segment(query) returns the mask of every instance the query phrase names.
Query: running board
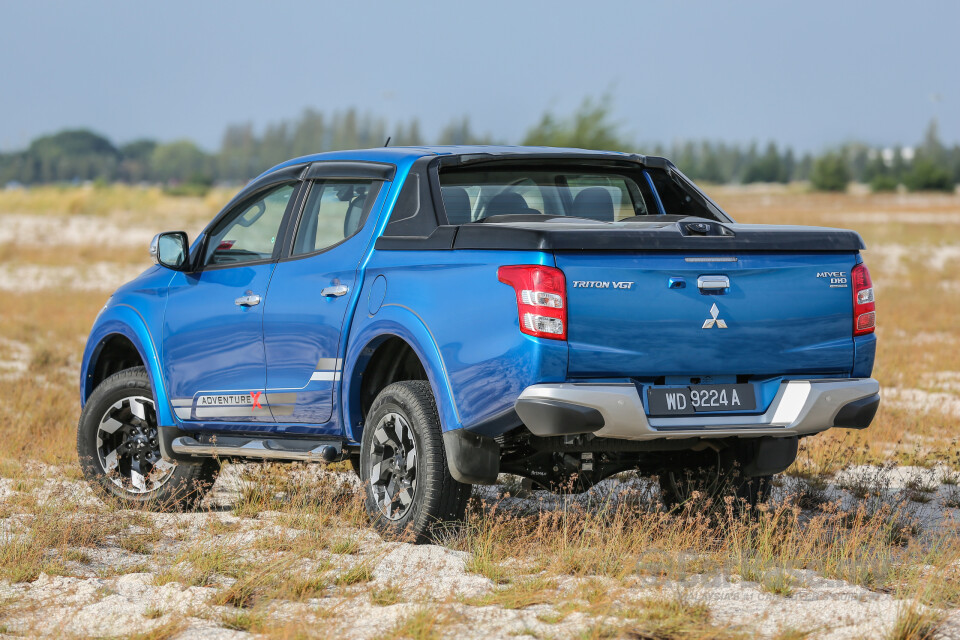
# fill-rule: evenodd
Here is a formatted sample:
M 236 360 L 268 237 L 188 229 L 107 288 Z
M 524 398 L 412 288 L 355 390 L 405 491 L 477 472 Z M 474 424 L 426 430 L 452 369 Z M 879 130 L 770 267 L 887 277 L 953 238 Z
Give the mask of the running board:
M 336 439 L 324 440 L 265 439 L 231 436 L 219 436 L 203 442 L 189 436 L 181 436 L 172 440 L 171 447 L 174 453 L 183 456 L 234 458 L 248 458 L 291 461 L 332 462 L 341 459 L 343 454 L 342 442 Z

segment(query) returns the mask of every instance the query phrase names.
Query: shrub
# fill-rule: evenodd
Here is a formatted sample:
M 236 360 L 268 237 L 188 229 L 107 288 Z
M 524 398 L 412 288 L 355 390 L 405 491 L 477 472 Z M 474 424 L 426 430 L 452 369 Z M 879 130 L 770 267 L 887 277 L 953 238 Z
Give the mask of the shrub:
M 891 175 L 876 175 L 870 182 L 870 187 L 873 192 L 888 192 L 895 191 L 899 185 L 899 181 Z
M 815 160 L 810 177 L 813 188 L 820 191 L 845 191 L 850 178 L 848 169 L 844 160 L 841 156 L 835 153 L 828 153 Z
M 949 171 L 928 158 L 918 157 L 904 179 L 905 186 L 912 191 L 941 191 L 952 192 L 954 188 L 954 183 Z

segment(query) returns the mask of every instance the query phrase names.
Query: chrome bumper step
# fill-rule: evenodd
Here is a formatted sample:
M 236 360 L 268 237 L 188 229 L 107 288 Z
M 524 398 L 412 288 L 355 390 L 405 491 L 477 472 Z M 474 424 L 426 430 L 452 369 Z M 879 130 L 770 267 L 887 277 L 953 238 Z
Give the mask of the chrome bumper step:
M 770 406 L 763 414 L 661 417 L 648 417 L 636 385 L 629 383 L 547 383 L 528 386 L 516 402 L 515 409 L 529 430 L 535 435 L 546 436 L 591 433 L 598 437 L 643 441 L 664 439 L 772 436 L 776 437 L 805 436 L 835 427 L 860 429 L 869 425 L 879 403 L 879 383 L 873 378 L 851 379 L 831 379 L 791 380 L 782 382 Z

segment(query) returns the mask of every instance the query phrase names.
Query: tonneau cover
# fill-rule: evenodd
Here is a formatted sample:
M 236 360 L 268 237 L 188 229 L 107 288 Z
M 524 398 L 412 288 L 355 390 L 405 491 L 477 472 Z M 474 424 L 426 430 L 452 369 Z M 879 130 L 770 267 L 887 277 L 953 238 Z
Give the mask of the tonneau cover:
M 617 251 L 738 252 L 856 252 L 866 248 L 860 234 L 850 230 L 818 227 L 724 223 L 724 234 L 698 235 L 686 232 L 683 222 L 663 222 L 579 223 L 572 221 L 477 223 L 456 226 L 441 225 L 429 237 L 381 237 L 376 244 L 378 250 L 448 250 L 452 249 L 556 251 Z M 715 228 L 720 223 L 710 222 Z
M 460 226 L 453 243 L 453 249 L 484 249 L 562 251 L 661 251 L 804 252 L 808 251 L 853 252 L 865 249 L 865 245 L 859 234 L 851 230 L 817 227 L 769 225 L 723 224 L 722 228 L 733 233 L 721 235 L 698 235 L 687 233 L 681 226 L 685 223 L 631 222 L 600 224 L 549 221 L 542 223 L 467 224 Z M 710 222 L 715 227 L 720 223 Z

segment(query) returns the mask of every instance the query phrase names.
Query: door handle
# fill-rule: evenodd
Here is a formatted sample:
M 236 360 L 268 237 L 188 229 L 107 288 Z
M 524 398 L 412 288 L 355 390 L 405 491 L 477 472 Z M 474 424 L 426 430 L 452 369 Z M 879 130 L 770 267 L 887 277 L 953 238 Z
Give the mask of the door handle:
M 234 301 L 237 306 L 241 306 L 248 307 L 258 305 L 261 301 L 261 296 L 254 294 L 250 294 L 239 297 Z
M 700 276 L 698 279 L 698 288 L 702 290 L 717 290 L 728 289 L 730 285 L 728 276 L 716 275 L 714 276 Z
M 321 295 L 325 297 L 339 297 L 345 295 L 349 290 L 347 286 L 343 285 L 337 285 L 333 286 L 326 287 L 321 290 Z

